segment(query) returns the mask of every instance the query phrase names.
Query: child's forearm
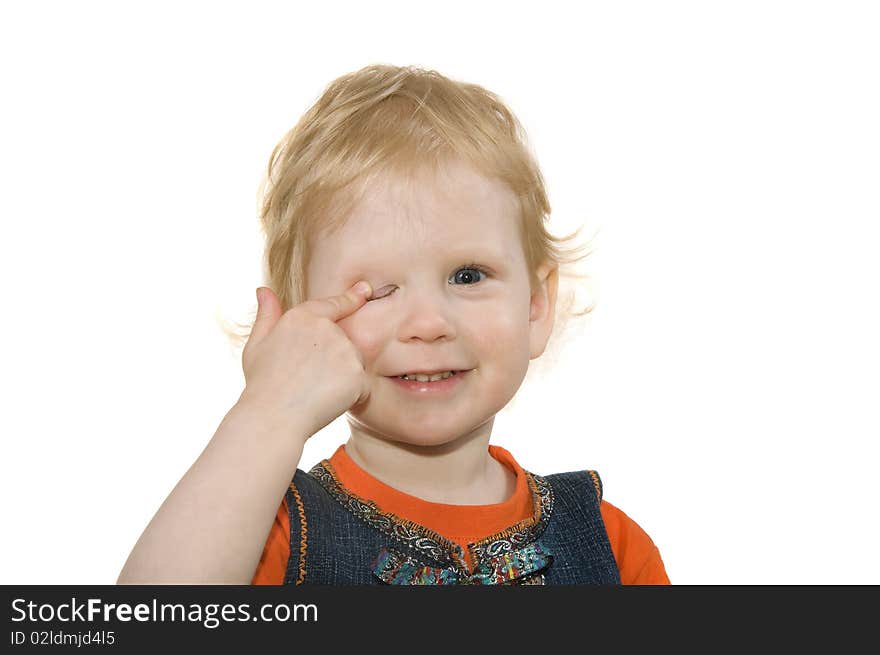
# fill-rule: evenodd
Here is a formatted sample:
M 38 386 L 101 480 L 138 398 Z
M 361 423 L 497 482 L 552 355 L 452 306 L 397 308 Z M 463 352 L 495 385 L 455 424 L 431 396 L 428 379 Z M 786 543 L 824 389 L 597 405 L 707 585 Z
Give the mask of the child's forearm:
M 226 415 L 208 445 L 161 506 L 137 542 L 119 576 L 118 584 L 250 584 L 276 512 L 302 455 L 303 447 L 310 434 L 303 434 L 294 421 L 269 416 L 258 408 L 240 400 Z

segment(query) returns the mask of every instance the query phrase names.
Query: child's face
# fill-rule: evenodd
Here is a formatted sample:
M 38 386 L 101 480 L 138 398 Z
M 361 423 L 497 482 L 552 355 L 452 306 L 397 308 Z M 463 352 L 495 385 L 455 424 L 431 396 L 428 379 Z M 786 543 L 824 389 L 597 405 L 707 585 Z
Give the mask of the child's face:
M 462 164 L 454 164 L 441 178 L 423 179 L 407 188 L 387 178 L 374 186 L 343 227 L 334 234 L 316 239 L 307 273 L 309 299 L 340 294 L 361 278 L 371 282 L 373 299 L 338 323 L 361 353 L 372 386 L 369 400 L 351 409 L 348 415 L 353 431 L 361 430 L 387 440 L 425 446 L 442 444 L 477 433 L 489 436 L 494 415 L 509 402 L 523 381 L 530 360 L 543 353 L 552 325 L 555 286 L 551 297 L 538 290 L 533 299 L 517 225 L 515 196 L 503 183 L 488 180 Z M 406 388 L 393 378 L 407 372 L 467 369 L 449 390 L 422 392 Z

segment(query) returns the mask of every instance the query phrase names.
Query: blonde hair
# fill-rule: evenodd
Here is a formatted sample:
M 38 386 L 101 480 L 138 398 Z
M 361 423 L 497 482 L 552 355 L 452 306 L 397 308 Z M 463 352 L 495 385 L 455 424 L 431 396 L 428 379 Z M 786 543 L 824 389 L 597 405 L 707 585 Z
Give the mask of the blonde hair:
M 514 193 L 519 203 L 519 228 L 532 289 L 538 287 L 537 268 L 546 261 L 558 267 L 559 276 L 589 277 L 568 272 L 565 267 L 586 257 L 592 250 L 579 254 L 590 243 L 570 248 L 565 245 L 581 231 L 559 238 L 548 232 L 545 223 L 551 211 L 540 169 L 532 154 L 522 125 L 497 95 L 478 85 L 448 78 L 435 71 L 417 67 L 374 64 L 342 76 L 330 83 L 323 93 L 273 149 L 260 193 L 262 200 L 260 219 L 265 241 L 263 260 L 264 285 L 273 288 L 284 311 L 305 301 L 311 239 L 342 226 L 373 180 L 385 173 L 410 181 L 421 172 L 436 172 L 444 162 L 457 157 L 487 177 L 501 179 Z M 573 292 L 565 302 L 557 301 L 556 320 L 588 314 L 592 307 L 572 313 Z M 241 346 L 249 334 L 251 323 L 237 326 L 245 332 L 226 333 Z

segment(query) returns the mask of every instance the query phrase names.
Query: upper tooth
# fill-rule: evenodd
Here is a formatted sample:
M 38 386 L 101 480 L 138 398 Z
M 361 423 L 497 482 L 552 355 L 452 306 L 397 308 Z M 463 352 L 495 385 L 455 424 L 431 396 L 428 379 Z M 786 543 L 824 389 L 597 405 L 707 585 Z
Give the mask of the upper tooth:
M 405 379 L 416 380 L 422 382 L 432 381 L 436 381 L 441 379 L 445 379 L 452 376 L 452 371 L 447 371 L 445 372 L 431 375 L 417 374 L 407 374 L 401 377 Z

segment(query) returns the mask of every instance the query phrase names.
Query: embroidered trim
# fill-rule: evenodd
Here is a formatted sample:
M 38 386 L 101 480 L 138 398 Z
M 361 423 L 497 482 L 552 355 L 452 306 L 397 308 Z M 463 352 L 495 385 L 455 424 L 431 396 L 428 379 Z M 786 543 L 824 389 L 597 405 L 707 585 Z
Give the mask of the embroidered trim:
M 433 530 L 414 522 L 382 510 L 374 503 L 358 496 L 343 487 L 329 461 L 325 459 L 311 469 L 310 474 L 347 510 L 370 526 L 394 538 L 420 553 L 446 566 L 450 566 L 462 574 L 469 575 L 461 547 Z M 552 488 L 543 477 L 525 471 L 526 479 L 533 498 L 533 515 L 502 531 L 468 545 L 475 569 L 485 560 L 521 547 L 537 539 L 544 531 L 552 514 L 553 502 Z
M 452 564 L 454 560 L 450 553 L 461 549 L 441 535 L 416 523 L 382 511 L 372 501 L 368 501 L 346 490 L 341 484 L 329 460 L 324 460 L 311 468 L 310 473 L 331 495 L 334 499 L 355 516 L 374 528 L 401 541 L 405 544 L 443 564 Z
M 372 571 L 379 579 L 387 584 L 396 585 L 439 585 L 458 584 L 459 578 L 454 569 L 425 566 L 405 554 L 383 548 L 371 565 Z
M 299 585 L 303 584 L 306 572 L 305 563 L 307 548 L 307 526 L 303 503 L 298 491 L 292 481 L 289 488 L 293 495 L 295 500 L 300 521 L 301 530 L 300 546 L 299 569 L 298 576 L 295 584 Z
M 502 585 L 543 584 L 544 580 L 541 570 L 552 564 L 553 556 L 540 542 L 534 542 L 520 549 L 491 558 L 482 563 L 470 574 L 464 574 L 451 568 L 440 568 L 423 565 L 411 557 L 398 551 L 382 548 L 370 567 L 373 572 L 383 583 L 394 585 Z
M 596 489 L 597 498 L 601 503 L 602 497 L 602 491 L 600 482 L 596 471 L 592 470 L 588 470 L 587 473 L 591 478 Z
M 485 560 L 516 549 L 536 540 L 544 531 L 550 518 L 554 502 L 552 488 L 543 477 L 525 472 L 527 482 L 533 498 L 533 516 L 523 520 L 508 529 L 485 538 L 468 546 L 476 567 Z

